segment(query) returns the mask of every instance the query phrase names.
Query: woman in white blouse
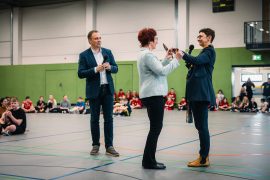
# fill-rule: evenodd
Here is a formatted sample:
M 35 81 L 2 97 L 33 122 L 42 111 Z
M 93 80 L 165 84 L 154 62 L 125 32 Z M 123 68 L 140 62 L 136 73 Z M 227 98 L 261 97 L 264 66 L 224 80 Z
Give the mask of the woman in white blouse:
M 148 116 L 150 121 L 150 130 L 148 134 L 143 156 L 142 165 L 145 169 L 164 169 L 167 167 L 162 163 L 157 163 L 155 156 L 158 138 L 161 131 L 163 125 L 164 107 L 164 97 L 168 91 L 167 79 L 167 75 L 177 68 L 179 65 L 179 61 L 182 57 L 182 53 L 177 51 L 174 55 L 171 50 L 168 51 L 165 59 L 161 61 L 153 54 L 153 50 L 155 49 L 158 42 L 157 34 L 155 30 L 151 28 L 145 28 L 138 32 L 138 39 L 141 45 L 141 48 L 138 60 L 138 69 L 140 85 L 140 97 L 144 105 L 147 109 Z

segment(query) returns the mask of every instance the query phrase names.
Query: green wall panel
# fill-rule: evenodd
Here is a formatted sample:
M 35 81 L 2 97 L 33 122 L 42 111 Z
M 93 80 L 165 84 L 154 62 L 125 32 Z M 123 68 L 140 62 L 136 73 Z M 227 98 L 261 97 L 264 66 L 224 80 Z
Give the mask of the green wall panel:
M 225 96 L 226 97 L 230 100 L 232 88 L 231 75 L 231 56 L 230 49 L 216 49 L 216 60 L 213 73 L 213 84 L 216 94 L 219 89 L 223 89 L 222 90 Z
M 121 64 L 123 65 L 118 65 L 120 66 L 118 72 L 116 76 L 115 74 L 115 90 L 118 91 L 119 91 L 120 88 L 124 90 L 126 92 L 128 90 L 132 90 L 133 88 L 133 65 L 131 64 Z
M 58 88 L 47 84 L 50 84 L 54 81 L 60 83 L 59 78 L 65 78 L 65 84 L 68 90 L 58 90 L 60 94 L 56 96 L 59 103 L 62 98 L 63 93 L 68 95 L 70 100 L 75 103 L 77 96 L 85 97 L 85 79 L 79 79 L 77 76 L 78 63 L 71 63 L 69 64 L 58 64 L 34 65 L 0 66 L 0 76 L 1 78 L 0 97 L 7 96 L 17 96 L 21 102 L 28 94 L 35 103 L 40 95 L 45 96 L 45 100 L 47 100 L 49 91 L 54 91 Z M 270 52 L 253 52 L 241 47 L 242 48 L 216 48 L 217 57 L 213 74 L 213 84 L 216 93 L 218 89 L 222 89 L 226 97 L 230 98 L 232 94 L 232 89 L 231 74 L 232 66 L 249 65 L 255 66 L 264 65 L 270 65 Z M 139 90 L 139 82 L 136 61 L 132 60 L 133 61 L 123 61 L 117 62 L 120 71 L 116 74 L 112 74 L 117 92 L 121 87 L 125 90 Z M 168 87 L 176 89 L 177 97 L 177 102 L 185 93 L 185 88 L 187 69 L 184 62 L 180 60 L 180 67 L 168 76 Z M 262 54 L 262 61 L 252 61 L 252 54 Z M 200 50 L 196 49 L 191 54 L 195 56 L 199 54 Z M 46 80 L 46 72 L 52 72 L 55 74 L 50 77 L 48 75 Z
M 23 84 L 24 90 L 24 94 L 20 95 L 20 100 L 24 99 L 25 96 L 30 96 L 31 100 L 32 99 L 35 103 L 40 95 L 45 96 L 45 101 L 47 97 L 45 95 L 45 77 L 44 75 L 45 71 L 44 71 L 42 66 L 34 66 L 30 65 L 32 66 L 18 66 L 25 72 L 24 76 L 22 76 L 24 80 L 24 86 Z M 9 95 L 14 95 L 12 94 L 11 94 Z
M 0 76 L 2 77 L 4 76 L 5 78 L 1 80 L 3 81 L 1 84 L 1 90 L 3 87 L 4 91 L 4 92 L 8 93 L 11 95 L 15 95 L 23 93 L 24 95 L 25 91 L 25 81 L 26 81 L 24 77 L 25 75 L 25 70 L 18 66 L 15 66 L 12 70 L 7 67 L 5 67 L 5 70 L 3 76 Z
M 77 74 L 75 69 L 69 69 L 63 70 L 65 69 L 59 70 L 55 69 L 57 70 L 46 70 L 45 81 L 46 97 L 48 97 L 51 93 L 60 103 L 60 101 L 64 95 L 67 95 L 70 101 L 72 102 L 76 102 L 77 94 L 77 80 L 76 82 L 77 77 L 76 76 Z
M 174 88 L 177 95 L 177 99 L 181 99 L 180 98 L 185 96 L 185 89 L 186 81 L 187 67 L 186 69 L 184 61 L 180 61 L 180 67 L 178 68 L 168 76 L 168 88 Z

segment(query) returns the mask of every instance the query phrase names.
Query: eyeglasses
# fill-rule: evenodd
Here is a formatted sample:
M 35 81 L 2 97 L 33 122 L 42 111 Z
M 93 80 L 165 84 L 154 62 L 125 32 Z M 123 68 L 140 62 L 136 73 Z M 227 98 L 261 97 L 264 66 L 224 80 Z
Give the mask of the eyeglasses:
M 197 39 L 203 38 L 205 36 L 199 35 L 198 34 Z
M 154 40 L 158 40 L 158 37 L 154 37 Z

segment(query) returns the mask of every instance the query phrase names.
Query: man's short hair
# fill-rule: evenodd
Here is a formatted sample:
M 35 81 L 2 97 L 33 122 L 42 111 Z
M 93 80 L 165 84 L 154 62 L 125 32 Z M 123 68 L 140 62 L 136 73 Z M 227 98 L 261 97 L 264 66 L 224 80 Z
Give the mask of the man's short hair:
M 94 30 L 92 30 L 88 33 L 87 38 L 90 39 L 92 38 L 92 34 L 94 33 L 98 33 L 100 31 Z
M 204 28 L 200 30 L 199 33 L 202 32 L 205 34 L 206 34 L 207 38 L 209 36 L 213 37 L 211 39 L 211 43 L 212 43 L 215 37 L 215 31 L 209 28 Z

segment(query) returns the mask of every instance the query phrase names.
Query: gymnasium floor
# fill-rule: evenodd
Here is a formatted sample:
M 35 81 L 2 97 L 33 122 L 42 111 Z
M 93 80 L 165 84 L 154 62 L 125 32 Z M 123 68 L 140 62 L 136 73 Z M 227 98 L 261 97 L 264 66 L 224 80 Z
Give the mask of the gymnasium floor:
M 164 163 L 168 168 L 165 170 L 146 170 L 142 169 L 141 164 L 142 155 L 145 142 L 149 127 L 148 121 L 145 109 L 141 110 L 134 110 L 131 117 L 114 117 L 114 146 L 120 153 L 120 158 L 114 158 L 105 155 L 103 140 L 103 131 L 101 131 L 102 139 L 101 138 L 102 145 L 99 156 L 89 156 L 91 145 L 89 126 L 89 115 L 65 114 L 27 114 L 28 130 L 25 135 L 13 136 L 6 137 L 0 136 L 0 180 L 48 179 L 52 180 L 56 179 L 81 180 L 130 180 L 134 179 L 153 180 L 207 180 L 226 180 L 247 179 L 270 180 L 270 113 L 267 114 L 219 112 L 209 112 L 209 126 L 211 135 L 210 168 L 188 168 L 186 165 L 187 162 L 196 158 L 199 145 L 198 136 L 193 124 L 189 124 L 185 123 L 185 112 L 173 111 L 169 112 L 165 112 L 164 125 L 158 144 L 157 156 L 157 160 Z

